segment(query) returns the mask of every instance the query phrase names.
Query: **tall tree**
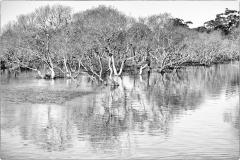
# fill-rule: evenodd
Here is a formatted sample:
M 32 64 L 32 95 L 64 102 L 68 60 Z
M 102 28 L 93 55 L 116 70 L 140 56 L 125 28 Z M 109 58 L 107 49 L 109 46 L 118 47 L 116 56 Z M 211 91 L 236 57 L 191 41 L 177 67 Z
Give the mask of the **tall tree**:
M 74 22 L 77 27 L 77 32 L 80 36 L 79 37 L 79 48 L 84 56 L 82 57 L 81 64 L 84 69 L 98 79 L 102 79 L 103 73 L 107 71 L 106 67 L 108 64 L 108 70 L 110 70 L 110 78 L 112 74 L 116 75 L 120 75 L 122 72 L 124 64 L 128 56 L 128 45 L 125 43 L 126 35 L 125 31 L 127 26 L 127 20 L 126 16 L 116 10 L 115 9 L 103 6 L 99 6 L 99 7 L 82 12 L 74 15 Z
M 132 25 L 131 28 L 129 28 L 127 32 L 129 40 L 129 43 L 131 47 L 131 52 L 132 56 L 136 56 L 134 57 L 134 61 L 138 68 L 139 65 L 140 67 L 139 75 L 140 74 L 142 74 L 143 69 L 147 67 L 150 67 L 150 56 L 149 54 L 151 42 L 152 32 L 146 24 L 142 23 L 139 22 Z
M 21 51 L 25 52 L 24 57 L 30 57 L 37 60 L 42 62 L 42 64 L 45 64 L 50 71 L 50 78 L 55 78 L 55 67 L 56 69 L 55 59 L 56 55 L 52 48 L 53 38 L 61 29 L 69 24 L 71 20 L 71 8 L 57 5 L 51 7 L 47 6 L 37 9 L 32 13 L 27 15 L 23 15 L 19 16 L 16 24 L 15 31 L 17 31 L 18 42 L 17 44 L 18 48 L 18 52 Z M 39 68 L 30 68 L 34 70 L 39 72 Z M 19 65 L 23 65 L 20 62 Z M 25 67 L 27 66 L 22 66 Z
M 208 21 L 204 23 L 205 27 L 210 30 L 221 30 L 224 34 L 228 34 L 235 28 L 239 26 L 239 11 L 233 10 L 231 10 L 227 8 L 226 9 L 224 13 L 217 14 L 215 19 L 213 20 Z

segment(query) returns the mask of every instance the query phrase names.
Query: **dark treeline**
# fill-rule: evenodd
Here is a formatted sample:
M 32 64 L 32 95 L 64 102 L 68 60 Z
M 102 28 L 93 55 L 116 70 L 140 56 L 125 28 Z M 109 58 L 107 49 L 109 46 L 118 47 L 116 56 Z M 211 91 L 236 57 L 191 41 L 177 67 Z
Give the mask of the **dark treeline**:
M 86 72 L 92 80 L 99 81 L 106 81 L 107 77 L 119 76 L 125 71 L 133 71 L 140 74 L 144 71 L 155 71 L 163 73 L 174 68 L 178 68 L 184 65 L 209 65 L 222 62 L 239 59 L 238 47 L 239 33 L 239 12 L 232 10 L 226 9 L 225 13 L 216 15 L 216 19 L 206 22 L 205 26 L 192 29 L 188 26 L 192 22 L 172 17 L 166 13 L 143 18 L 135 19 L 125 15 L 113 8 L 102 6 L 74 14 L 73 15 L 70 8 L 65 6 L 55 5 L 42 7 L 27 15 L 22 15 L 18 17 L 17 21 L 10 23 L 3 29 L 0 42 L 2 50 L 0 55 L 1 63 L 1 69 L 6 68 L 11 71 L 15 71 L 21 69 L 29 69 L 37 72 L 39 78 L 55 78 L 62 77 L 71 78 L 75 81 L 80 73 Z

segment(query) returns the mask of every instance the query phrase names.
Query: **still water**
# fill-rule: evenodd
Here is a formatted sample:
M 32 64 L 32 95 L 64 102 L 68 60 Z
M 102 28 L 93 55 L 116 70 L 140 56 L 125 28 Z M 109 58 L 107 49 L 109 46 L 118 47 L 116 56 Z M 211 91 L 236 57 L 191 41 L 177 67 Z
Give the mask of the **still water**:
M 120 85 L 117 89 L 105 86 L 97 86 L 89 82 L 86 76 L 82 76 L 78 87 L 69 80 L 39 80 L 32 78 L 31 73 L 21 73 L 17 78 L 1 74 L 1 159 L 114 159 L 208 159 L 225 160 L 230 159 L 237 160 L 239 156 L 239 88 L 240 79 L 239 70 L 239 62 L 208 67 L 188 67 L 179 71 L 163 75 L 154 73 L 140 77 L 139 75 L 133 76 L 125 75 L 117 80 Z M 55 92 L 67 92 L 65 91 L 80 92 L 86 92 L 86 94 L 72 97 L 65 99 L 57 95 L 51 95 Z

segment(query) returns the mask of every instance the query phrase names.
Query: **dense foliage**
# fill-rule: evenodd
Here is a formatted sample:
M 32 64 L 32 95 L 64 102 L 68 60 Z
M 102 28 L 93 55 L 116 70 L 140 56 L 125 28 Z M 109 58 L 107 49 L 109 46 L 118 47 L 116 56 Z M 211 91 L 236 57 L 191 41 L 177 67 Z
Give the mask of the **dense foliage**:
M 235 28 L 239 26 L 239 11 L 233 10 L 229 10 L 227 7 L 225 11 L 226 12 L 219 14 L 217 14 L 215 19 L 210 21 L 206 22 L 205 23 L 206 28 L 211 31 L 214 30 L 220 30 L 225 34 L 229 34 Z
M 168 14 L 163 14 L 155 15 L 137 20 L 125 15 L 113 8 L 102 6 L 74 14 L 71 13 L 71 8 L 58 5 L 41 7 L 31 14 L 19 16 L 16 22 L 10 23 L 4 28 L 0 38 L 1 52 L 0 56 L 2 69 L 5 67 L 11 70 L 15 70 L 21 68 L 35 70 L 40 78 L 47 78 L 66 77 L 75 80 L 81 72 L 86 72 L 93 80 L 100 81 L 106 81 L 107 77 L 119 76 L 126 70 L 134 70 L 141 74 L 145 70 L 154 70 L 161 72 L 187 64 L 210 65 L 210 64 L 239 59 L 239 55 L 237 47 L 239 39 L 239 12 L 227 9 L 225 13 L 217 15 L 216 19 L 205 23 L 206 27 L 195 29 L 191 29 L 187 26 L 192 22 L 172 17 Z M 224 35 L 220 33 L 224 31 Z

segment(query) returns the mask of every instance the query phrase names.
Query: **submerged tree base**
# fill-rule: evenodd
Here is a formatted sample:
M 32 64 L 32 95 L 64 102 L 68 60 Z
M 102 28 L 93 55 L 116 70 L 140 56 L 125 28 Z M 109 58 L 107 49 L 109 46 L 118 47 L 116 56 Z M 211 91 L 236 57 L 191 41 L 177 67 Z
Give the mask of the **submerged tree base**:
M 61 75 L 55 76 L 53 77 L 55 78 L 51 78 L 51 75 L 47 74 L 43 76 L 41 76 L 37 75 L 36 78 L 39 79 L 56 79 L 65 78 L 65 77 Z
M 235 59 L 237 60 L 229 60 L 219 61 L 207 63 L 193 62 L 187 62 L 183 63 L 180 65 L 168 67 L 165 68 L 160 70 L 159 69 L 155 69 L 156 72 L 158 72 L 162 74 L 167 73 L 169 73 L 176 69 L 180 69 L 192 66 L 196 66 L 211 67 L 212 65 L 221 64 L 227 64 L 232 62 L 239 61 L 239 59 Z

